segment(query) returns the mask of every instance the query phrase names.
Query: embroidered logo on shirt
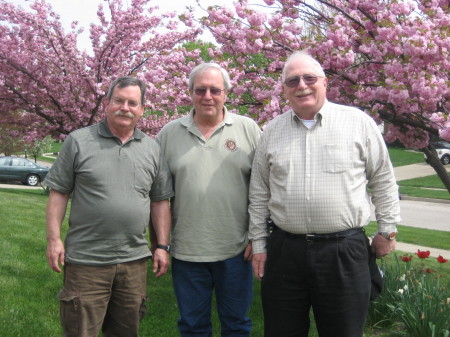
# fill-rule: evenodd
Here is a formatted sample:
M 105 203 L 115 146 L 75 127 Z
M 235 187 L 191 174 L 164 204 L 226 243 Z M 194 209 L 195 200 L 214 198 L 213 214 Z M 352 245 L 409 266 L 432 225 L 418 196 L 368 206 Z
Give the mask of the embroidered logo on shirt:
M 237 147 L 235 140 L 231 139 L 227 139 L 225 142 L 225 148 L 228 150 L 233 152 L 234 151 L 238 148 Z

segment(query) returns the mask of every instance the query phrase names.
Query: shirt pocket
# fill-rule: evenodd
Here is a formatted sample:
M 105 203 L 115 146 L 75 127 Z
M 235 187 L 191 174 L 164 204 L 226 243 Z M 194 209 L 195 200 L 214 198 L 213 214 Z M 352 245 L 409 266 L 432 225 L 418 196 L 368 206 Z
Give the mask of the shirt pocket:
M 138 192 L 146 196 L 148 196 L 150 192 L 150 191 L 153 181 L 154 173 L 153 175 L 154 168 L 149 165 L 150 166 L 144 166 L 141 164 L 135 164 L 134 173 L 134 186 L 137 192 Z
M 324 171 L 327 173 L 341 173 L 351 169 L 353 165 L 353 154 L 352 149 L 350 146 L 343 144 L 325 144 L 323 149 L 324 153 L 324 158 L 323 156 L 324 164 Z

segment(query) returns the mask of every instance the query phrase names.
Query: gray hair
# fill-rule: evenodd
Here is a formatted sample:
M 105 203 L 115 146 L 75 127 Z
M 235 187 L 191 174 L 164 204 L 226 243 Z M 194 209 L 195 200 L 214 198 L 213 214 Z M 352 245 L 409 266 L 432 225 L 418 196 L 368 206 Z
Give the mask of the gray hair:
M 286 78 L 286 70 L 290 64 L 290 63 L 294 61 L 294 60 L 303 59 L 311 63 L 314 69 L 316 75 L 325 77 L 326 76 L 324 71 L 320 63 L 311 56 L 308 52 L 304 51 L 296 51 L 288 57 L 284 65 L 282 73 L 282 80 L 283 84 Z
M 142 81 L 137 78 L 132 77 L 128 76 L 124 76 L 118 78 L 112 82 L 109 88 L 107 95 L 109 101 L 112 97 L 113 92 L 115 88 L 116 87 L 120 88 L 124 88 L 130 86 L 139 86 L 141 93 L 141 105 L 143 106 L 145 103 L 145 99 L 146 85 Z
M 216 63 L 202 63 L 193 68 L 189 76 L 189 91 L 192 92 L 194 88 L 194 81 L 197 75 L 209 69 L 213 68 L 219 70 L 221 73 L 223 78 L 224 86 L 225 91 L 229 91 L 231 87 L 230 78 L 228 73 L 226 70 Z

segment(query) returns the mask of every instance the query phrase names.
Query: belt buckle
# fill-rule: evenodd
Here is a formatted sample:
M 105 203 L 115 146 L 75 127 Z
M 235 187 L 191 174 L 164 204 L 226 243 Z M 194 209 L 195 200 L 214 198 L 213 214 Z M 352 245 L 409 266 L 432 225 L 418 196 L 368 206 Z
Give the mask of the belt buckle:
M 306 241 L 309 242 L 313 242 L 316 240 L 314 240 L 316 236 L 317 235 L 311 234 L 306 234 L 305 237 Z

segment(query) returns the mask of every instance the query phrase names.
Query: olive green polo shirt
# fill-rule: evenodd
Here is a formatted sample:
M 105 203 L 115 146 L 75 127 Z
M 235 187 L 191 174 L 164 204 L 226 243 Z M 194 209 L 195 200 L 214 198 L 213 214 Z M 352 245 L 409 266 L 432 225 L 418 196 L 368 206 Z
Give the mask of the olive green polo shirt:
M 247 236 L 249 223 L 248 209 L 248 191 L 252 162 L 255 150 L 261 131 L 255 122 L 249 118 L 230 113 L 225 109 L 224 119 L 207 141 L 198 129 L 193 119 L 193 110 L 189 115 L 168 123 L 157 136 L 173 177 L 175 197 L 172 203 L 172 217 L 173 225 L 171 255 L 180 260 L 196 262 L 211 262 L 224 260 L 236 256 L 244 250 L 248 242 Z
M 73 193 L 69 221 L 70 226 L 65 241 L 66 261 L 70 263 L 92 265 L 104 265 L 128 262 L 150 256 L 146 234 L 146 229 L 149 223 L 150 211 L 150 201 L 158 201 L 165 200 L 173 196 L 172 183 L 166 162 L 160 154 L 160 148 L 156 141 L 136 129 L 132 138 L 124 144 L 110 132 L 105 118 L 101 123 L 72 132 L 65 141 L 56 161 L 43 182 L 46 186 L 63 193 Z

